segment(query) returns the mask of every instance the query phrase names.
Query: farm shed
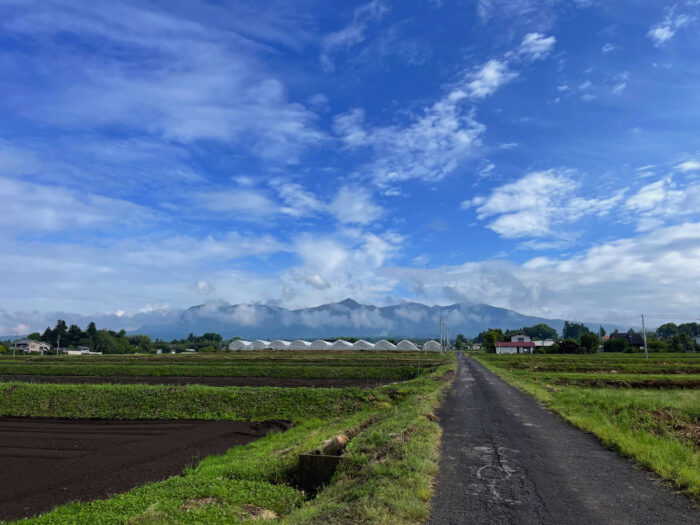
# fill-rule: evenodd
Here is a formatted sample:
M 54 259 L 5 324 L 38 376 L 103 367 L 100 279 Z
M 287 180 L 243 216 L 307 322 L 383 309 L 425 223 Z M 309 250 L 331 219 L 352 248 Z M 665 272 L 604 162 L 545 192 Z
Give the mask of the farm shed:
M 353 344 L 353 349 L 360 350 L 370 350 L 375 348 L 374 344 L 361 339 L 359 340 Z
M 310 349 L 311 345 L 312 344 L 308 341 L 302 340 L 295 340 L 290 343 L 290 349 L 293 350 L 306 350 Z
M 269 348 L 270 348 L 270 341 L 260 340 L 255 340 L 252 344 L 252 349 L 257 350 L 263 350 Z
M 381 340 L 376 343 L 375 342 L 374 349 L 377 350 L 395 350 L 398 348 L 394 344 L 386 340 Z
M 426 351 L 441 351 L 441 347 L 440 343 L 434 340 L 431 340 L 426 342 L 423 346 L 423 350 Z
M 347 341 L 343 340 L 338 340 L 333 343 L 332 342 L 331 348 L 335 350 L 352 350 L 353 348 L 353 344 Z
M 399 350 L 410 351 L 417 351 L 418 349 L 416 345 L 411 342 L 407 340 L 403 340 L 398 343 L 396 348 Z
M 323 340 L 317 340 L 312 343 L 311 344 L 310 349 L 315 350 L 326 350 L 331 348 L 331 343 L 328 342 Z
M 242 340 L 234 340 L 236 341 L 232 341 L 229 345 L 229 349 L 232 350 L 247 350 L 252 349 L 252 344 L 250 341 Z
M 282 340 L 274 340 L 270 343 L 270 347 L 275 350 L 285 350 L 290 349 L 291 345 L 292 344 L 288 341 Z

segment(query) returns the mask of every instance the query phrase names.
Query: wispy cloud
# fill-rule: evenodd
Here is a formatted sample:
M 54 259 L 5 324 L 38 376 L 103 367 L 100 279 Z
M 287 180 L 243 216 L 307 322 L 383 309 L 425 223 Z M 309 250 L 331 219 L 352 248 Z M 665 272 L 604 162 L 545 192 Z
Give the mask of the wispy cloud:
M 650 28 L 647 35 L 653 41 L 655 46 L 659 47 L 673 38 L 678 30 L 694 21 L 694 17 L 683 14 L 676 14 L 675 9 L 675 5 L 667 10 L 667 14 L 663 20 Z

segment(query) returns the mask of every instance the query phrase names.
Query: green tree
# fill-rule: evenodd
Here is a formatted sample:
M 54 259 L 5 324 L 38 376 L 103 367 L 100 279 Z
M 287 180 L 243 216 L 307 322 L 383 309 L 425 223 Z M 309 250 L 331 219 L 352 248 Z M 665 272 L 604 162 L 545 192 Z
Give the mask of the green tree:
M 28 335 L 27 338 L 35 341 L 41 341 L 41 334 L 38 332 L 33 332 Z
M 51 344 L 55 344 L 55 339 L 53 335 L 53 332 L 50 327 L 47 327 L 45 331 L 43 333 L 41 337 L 41 341 L 44 342 Z
M 656 329 L 657 335 L 662 339 L 671 339 L 674 335 L 678 335 L 678 328 L 675 323 L 667 323 L 660 326 Z
M 598 351 L 599 343 L 599 337 L 595 334 L 589 333 L 585 333 L 580 335 L 580 342 L 581 346 L 585 349 L 585 353 L 594 353 Z
M 75 346 L 79 345 L 83 335 L 82 331 L 79 326 L 75 325 L 76 324 L 71 324 L 67 331 L 66 338 L 65 346 L 68 347 Z
M 574 339 L 579 341 L 582 334 L 587 333 L 591 333 L 590 329 L 581 323 L 576 323 L 565 321 L 565 323 L 562 335 L 564 339 Z
M 679 333 L 678 335 L 674 336 L 671 340 L 669 347 L 671 352 L 680 352 L 695 351 L 695 341 L 691 336 L 686 333 Z
M 482 338 L 483 342 L 482 346 L 486 352 L 495 353 L 495 343 L 504 340 L 504 332 L 500 329 L 490 329 L 483 333 Z
M 616 338 L 612 338 L 607 340 L 603 344 L 603 348 L 604 352 L 624 352 L 628 350 L 629 345 L 626 339 Z
M 529 327 L 524 327 L 521 331 L 532 338 L 538 340 L 552 339 L 555 340 L 558 338 L 558 334 L 557 330 L 544 323 L 540 323 Z
M 456 350 L 464 350 L 468 348 L 469 342 L 469 340 L 461 333 L 456 336 L 455 345 Z
M 51 344 L 56 344 L 56 340 L 60 337 L 61 341 L 65 341 L 68 330 L 65 320 L 58 320 L 52 332 L 54 340 Z M 62 346 L 66 347 L 65 343 L 62 343 Z
M 692 337 L 696 337 L 700 336 L 700 325 L 694 321 L 690 323 L 683 323 L 678 326 L 678 332 L 682 334 L 686 334 Z

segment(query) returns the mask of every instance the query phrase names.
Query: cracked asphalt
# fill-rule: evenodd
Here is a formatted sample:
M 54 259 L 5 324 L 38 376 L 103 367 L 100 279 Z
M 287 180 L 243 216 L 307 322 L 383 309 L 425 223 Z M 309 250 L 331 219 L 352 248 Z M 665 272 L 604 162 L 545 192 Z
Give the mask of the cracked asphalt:
M 429 525 L 464 524 L 700 524 L 700 511 L 688 497 L 674 492 L 653 475 L 640 469 L 603 446 L 596 438 L 577 429 L 543 408 L 530 396 L 512 387 L 472 359 L 459 355 L 459 368 L 452 387 L 439 413 L 443 434 L 442 454 Z

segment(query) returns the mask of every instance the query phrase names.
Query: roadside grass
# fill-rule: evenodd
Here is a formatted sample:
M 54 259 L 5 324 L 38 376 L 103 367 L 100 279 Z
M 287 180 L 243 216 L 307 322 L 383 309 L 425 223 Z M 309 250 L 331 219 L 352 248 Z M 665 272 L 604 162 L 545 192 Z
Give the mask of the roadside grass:
M 236 402 L 243 400 L 251 406 L 230 408 L 241 419 L 285 419 L 295 421 L 295 426 L 283 433 L 273 433 L 247 445 L 231 449 L 225 454 L 208 457 L 182 474 L 157 483 L 148 484 L 105 500 L 63 505 L 44 515 L 18 522 L 39 525 L 95 524 L 246 523 L 267 517 L 275 523 L 373 523 L 402 524 L 422 522 L 428 515 L 432 481 L 437 469 L 440 428 L 430 415 L 436 407 L 449 383 L 443 380 L 447 371 L 457 369 L 454 357 L 450 356 L 428 376 L 371 390 L 349 389 L 321 389 L 231 388 L 246 391 Z M 330 484 L 311 499 L 290 482 L 297 467 L 299 454 L 316 448 L 329 437 L 353 430 L 360 431 L 347 447 L 344 462 Z M 194 387 L 208 396 L 229 388 Z M 275 404 L 284 399 L 282 410 Z M 257 399 L 253 394 L 268 391 Z M 350 397 L 349 405 L 345 405 L 344 397 Z M 135 392 L 124 392 L 129 398 Z M 293 393 L 304 390 L 303 396 Z
M 521 367 L 514 367 L 510 356 L 474 355 L 475 359 L 513 385 L 531 394 L 552 410 L 576 426 L 597 436 L 606 445 L 656 473 L 696 499 L 700 499 L 700 391 L 697 387 L 681 389 L 653 388 L 624 388 L 622 384 L 615 388 L 604 388 L 579 386 L 556 380 L 570 376 L 584 381 L 586 375 L 594 381 L 609 378 L 610 374 L 551 374 L 530 372 Z M 654 374 L 646 377 L 665 378 L 676 380 L 681 378 L 673 375 Z M 581 355 L 577 358 L 584 362 L 597 356 Z M 640 375 L 629 375 L 639 379 Z

